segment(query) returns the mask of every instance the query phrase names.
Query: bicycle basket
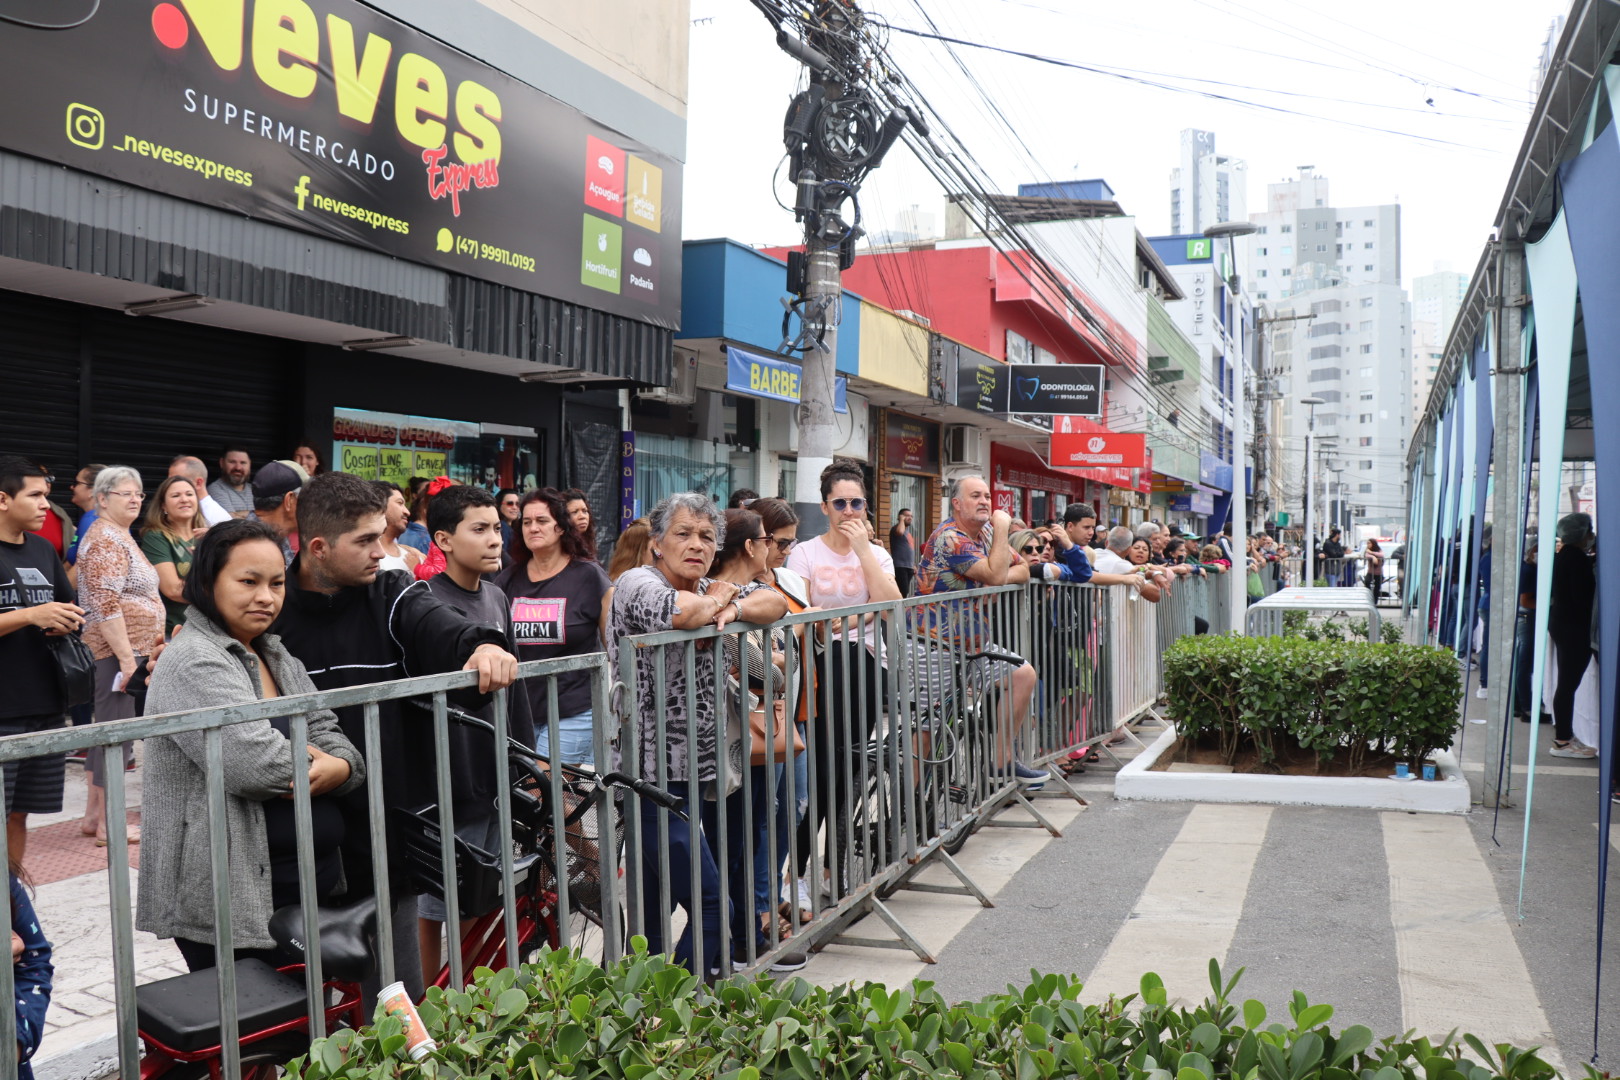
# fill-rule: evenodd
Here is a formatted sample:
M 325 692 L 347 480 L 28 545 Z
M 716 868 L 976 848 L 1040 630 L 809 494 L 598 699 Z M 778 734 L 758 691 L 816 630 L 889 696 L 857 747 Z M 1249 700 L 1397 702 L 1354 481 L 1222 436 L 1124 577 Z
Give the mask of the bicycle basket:
M 401 850 L 409 882 L 417 891 L 443 899 L 445 892 L 438 807 L 436 802 L 412 809 L 395 807 Z M 458 911 L 463 918 L 474 918 L 496 909 L 502 902 L 500 853 L 485 850 L 458 836 L 454 838 Z M 514 889 L 521 893 L 540 861 L 535 853 L 523 851 L 521 843 L 514 845 Z
M 600 871 L 599 821 L 596 807 L 603 793 L 595 774 L 570 766 L 559 766 L 560 777 L 545 776 L 547 795 L 540 800 L 548 809 L 537 823 L 537 845 L 539 857 L 535 871 L 540 887 L 559 892 L 556 880 L 559 853 L 555 844 L 556 820 L 552 809 L 552 794 L 559 794 L 562 814 L 562 863 L 567 879 L 567 900 L 571 909 L 599 921 L 603 902 Z M 610 813 L 620 814 L 618 800 L 609 799 Z

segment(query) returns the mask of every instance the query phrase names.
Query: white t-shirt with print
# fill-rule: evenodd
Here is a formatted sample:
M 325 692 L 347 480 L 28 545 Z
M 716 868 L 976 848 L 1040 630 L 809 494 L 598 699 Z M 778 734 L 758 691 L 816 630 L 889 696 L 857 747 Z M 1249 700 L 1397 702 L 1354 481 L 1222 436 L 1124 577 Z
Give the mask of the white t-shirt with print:
M 795 546 L 789 555 L 785 566 L 803 577 L 807 584 L 812 605 L 821 608 L 833 608 L 869 603 L 871 598 L 860 560 L 853 550 L 841 555 L 833 551 L 823 537 L 819 536 Z M 883 573 L 892 579 L 894 575 L 894 565 L 891 555 L 875 543 L 870 547 Z M 865 624 L 864 639 L 868 648 L 878 651 L 876 640 L 878 621 L 874 619 Z

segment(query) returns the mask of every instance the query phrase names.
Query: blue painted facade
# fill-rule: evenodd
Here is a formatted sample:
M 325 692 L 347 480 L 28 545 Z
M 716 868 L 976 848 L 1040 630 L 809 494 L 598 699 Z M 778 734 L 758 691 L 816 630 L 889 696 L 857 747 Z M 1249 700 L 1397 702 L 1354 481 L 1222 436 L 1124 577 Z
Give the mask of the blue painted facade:
M 745 245 L 726 239 L 686 241 L 683 246 L 682 327 L 676 340 L 718 338 L 774 353 L 781 343 L 785 273 L 784 264 Z M 836 361 L 837 372 L 858 375 L 860 347 L 860 296 L 845 290 Z
M 1022 197 L 1052 198 L 1103 201 L 1114 201 L 1115 192 L 1106 181 L 1100 178 L 1060 182 L 1019 184 L 1018 195 Z

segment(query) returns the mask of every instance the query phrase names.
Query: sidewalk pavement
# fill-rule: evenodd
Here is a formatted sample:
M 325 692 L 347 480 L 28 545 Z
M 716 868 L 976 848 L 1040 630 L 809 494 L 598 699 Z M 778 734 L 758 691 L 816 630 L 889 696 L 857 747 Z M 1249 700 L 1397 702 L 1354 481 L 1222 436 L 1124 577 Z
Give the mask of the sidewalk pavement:
M 69 763 L 62 813 L 31 816 L 24 864 L 34 886 L 33 904 L 52 946 L 55 973 L 45 1037 L 33 1066 L 37 1080 L 85 1080 L 106 1076 L 116 1057 L 112 933 L 109 917 L 107 852 L 79 830 L 88 791 L 82 767 Z M 173 944 L 139 931 L 135 935 L 134 963 L 137 984 L 185 973 L 186 969 Z M 131 825 L 138 825 L 143 773 L 139 767 L 125 775 Z M 138 872 L 140 846 L 130 845 L 131 911 Z
M 1455 1028 L 1495 1040 L 1538 1046 L 1568 1076 L 1593 1050 L 1598 783 L 1596 763 L 1548 757 L 1550 727 L 1512 723 L 1514 791 L 1503 810 L 1477 805 L 1465 817 L 1316 807 L 1272 807 L 1114 801 L 1111 769 L 1093 764 L 1075 786 L 1093 805 L 1068 823 L 1063 839 L 1014 835 L 1018 851 L 1006 850 L 1005 833 L 971 839 L 959 859 L 997 903 L 988 910 L 965 898 L 902 892 L 888 905 L 938 959 L 927 965 L 906 952 L 833 946 L 814 956 L 802 975 L 820 985 L 869 979 L 895 986 L 920 977 L 952 999 L 977 997 L 1023 981 L 1032 969 L 1076 973 L 1086 981 L 1085 1001 L 1134 992 L 1142 972 L 1157 971 L 1173 996 L 1197 1003 L 1208 991 L 1205 967 L 1214 956 L 1228 976 L 1246 967 L 1236 995 L 1263 1001 L 1272 1017 L 1284 1016 L 1293 990 L 1335 1007 L 1335 1029 L 1362 1022 L 1382 1037 L 1410 1030 L 1437 1037 Z M 1602 967 L 1607 1007 L 1597 1013 L 1600 1067 L 1613 1071 L 1620 1056 L 1620 1016 L 1611 1004 L 1620 979 L 1620 892 L 1607 902 L 1611 944 Z M 1522 919 L 1518 908 L 1527 752 L 1537 739 L 1536 783 Z M 1478 800 L 1487 726 L 1468 724 L 1458 755 Z M 896 937 L 870 916 L 851 931 L 862 937 Z M 1485 704 L 1469 685 L 1468 716 L 1483 717 Z M 1065 804 L 1042 798 L 1042 812 Z

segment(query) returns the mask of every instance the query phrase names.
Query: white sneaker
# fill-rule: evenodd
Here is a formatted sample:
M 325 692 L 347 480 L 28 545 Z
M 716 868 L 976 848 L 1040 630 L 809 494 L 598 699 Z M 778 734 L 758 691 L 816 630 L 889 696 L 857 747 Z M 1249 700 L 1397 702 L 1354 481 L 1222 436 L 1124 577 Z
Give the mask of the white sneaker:
M 1556 757 L 1589 760 L 1597 757 L 1597 751 L 1572 739 L 1567 743 L 1561 745 L 1554 743 L 1548 752 L 1550 756 Z
M 815 907 L 812 896 L 809 878 L 800 876 L 797 880 L 797 902 L 801 911 L 814 911 Z
M 1481 687 L 1476 690 L 1476 698 L 1484 699 L 1488 697 L 1488 689 L 1484 687 Z

